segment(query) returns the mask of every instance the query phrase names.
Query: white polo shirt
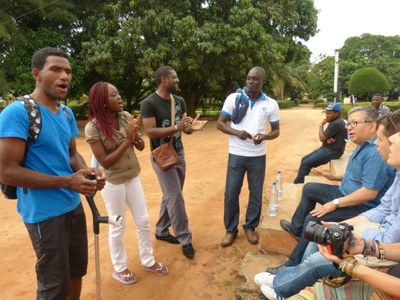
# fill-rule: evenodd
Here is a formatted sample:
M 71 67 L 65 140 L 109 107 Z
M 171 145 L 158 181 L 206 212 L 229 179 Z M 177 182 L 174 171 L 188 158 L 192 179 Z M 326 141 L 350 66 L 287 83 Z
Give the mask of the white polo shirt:
M 258 134 L 265 134 L 267 129 L 267 121 L 271 124 L 279 124 L 279 107 L 276 101 L 262 93 L 260 97 L 257 101 L 250 100 L 250 102 L 246 114 L 239 124 L 230 123 L 231 128 L 242 131 L 243 129 L 254 137 Z M 229 135 L 229 153 L 236 155 L 251 157 L 261 156 L 266 154 L 266 140 L 256 146 L 251 139 L 242 140 L 234 135 Z M 235 107 L 235 100 L 238 93 L 232 93 L 227 98 L 222 109 L 221 113 L 226 116 L 232 117 L 231 116 Z

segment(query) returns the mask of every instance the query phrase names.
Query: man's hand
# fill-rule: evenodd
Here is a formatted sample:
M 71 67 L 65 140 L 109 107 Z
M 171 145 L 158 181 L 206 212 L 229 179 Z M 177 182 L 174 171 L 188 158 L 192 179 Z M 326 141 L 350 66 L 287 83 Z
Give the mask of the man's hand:
M 265 139 L 265 135 L 263 134 L 258 134 L 254 136 L 253 141 L 255 145 L 257 145 L 264 141 Z
M 92 196 L 96 193 L 97 189 L 97 181 L 95 178 L 94 180 L 86 179 L 85 176 L 90 175 L 95 175 L 93 171 L 92 170 L 88 168 L 89 169 L 81 169 L 76 172 L 71 176 L 71 180 L 68 187 L 69 188 L 88 197 Z
M 334 144 L 336 140 L 337 139 L 332 138 L 328 138 L 326 141 L 327 144 Z
M 321 122 L 321 124 L 322 126 L 326 124 L 327 123 L 329 123 L 327 119 L 325 117 Z
M 331 172 L 325 171 L 321 171 L 315 168 L 313 170 L 319 175 L 320 175 L 328 179 L 329 180 L 337 180 L 337 177 L 333 174 Z
M 236 136 L 242 140 L 251 139 L 252 139 L 251 133 L 250 135 L 248 132 L 247 132 L 243 130 L 244 131 L 238 131 L 236 132 Z
M 336 210 L 336 208 L 335 204 L 331 201 L 327 203 L 326 203 L 318 208 L 313 209 L 315 210 L 310 211 L 310 213 L 312 216 L 320 218 L 327 214 Z
M 186 113 L 184 113 L 181 119 L 177 125 L 177 129 L 182 131 L 191 126 L 193 120 L 190 116 L 189 118 Z
M 208 121 L 206 120 L 199 120 L 200 114 L 197 114 L 195 118 L 192 122 L 191 125 L 191 130 L 194 131 L 198 131 L 202 130 L 204 126 L 205 126 Z

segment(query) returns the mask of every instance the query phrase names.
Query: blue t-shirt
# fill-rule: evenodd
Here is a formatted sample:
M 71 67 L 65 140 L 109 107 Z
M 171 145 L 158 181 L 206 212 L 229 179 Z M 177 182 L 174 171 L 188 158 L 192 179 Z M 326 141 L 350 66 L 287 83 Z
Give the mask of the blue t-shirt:
M 54 114 L 50 109 L 38 104 L 41 114 L 42 125 L 40 133 L 36 141 L 28 147 L 25 163 L 25 167 L 30 169 L 50 175 L 59 176 L 71 176 L 73 171 L 69 163 L 70 158 L 69 149 L 70 142 L 79 132 L 72 111 L 67 106 L 67 111 L 72 120 L 68 119 L 64 111 L 60 108 L 58 114 Z M 17 195 L 18 197 L 17 208 L 25 223 L 36 223 L 57 216 L 64 214 L 76 208 L 80 202 L 80 195 L 76 192 L 72 190 L 64 188 L 40 189 L 28 188 L 28 194 L 24 193 L 22 188 L 17 188 Z M 18 101 L 16 101 L 5 108 L 0 116 L 0 138 L 15 137 L 27 140 L 28 136 L 29 120 L 25 107 Z
M 374 143 L 376 138 L 372 138 L 361 145 L 361 147 L 357 146 L 353 153 L 351 155 L 349 159 L 345 174 L 339 188 L 343 195 L 347 195 L 363 187 L 378 191 L 379 191 L 377 197 L 373 200 L 360 204 L 368 209 L 376 207 L 380 202 L 381 197 L 382 197 L 391 185 L 396 175 L 396 169 L 390 166 L 385 162 L 382 159 Z

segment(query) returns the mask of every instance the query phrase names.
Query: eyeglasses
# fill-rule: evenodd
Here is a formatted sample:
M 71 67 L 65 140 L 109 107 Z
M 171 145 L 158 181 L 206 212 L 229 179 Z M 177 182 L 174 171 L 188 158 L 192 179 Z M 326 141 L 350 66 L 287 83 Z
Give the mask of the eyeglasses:
M 397 132 L 398 131 L 399 131 L 398 127 L 397 127 L 392 118 L 393 117 L 393 113 L 389 113 L 391 114 L 387 117 L 388 121 L 389 119 L 392 125 L 393 125 Z
M 372 123 L 374 121 L 350 121 L 352 122 L 347 122 L 345 125 L 346 129 L 350 127 L 351 125 L 351 128 L 355 128 L 359 125 L 358 124 L 368 123 Z

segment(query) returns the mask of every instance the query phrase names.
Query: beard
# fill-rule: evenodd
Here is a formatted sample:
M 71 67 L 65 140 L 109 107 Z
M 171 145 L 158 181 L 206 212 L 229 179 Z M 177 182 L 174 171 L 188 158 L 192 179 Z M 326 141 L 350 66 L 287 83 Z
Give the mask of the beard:
M 174 84 L 175 85 L 170 85 L 168 86 L 168 90 L 171 94 L 172 93 L 176 92 L 180 90 L 178 85 Z

